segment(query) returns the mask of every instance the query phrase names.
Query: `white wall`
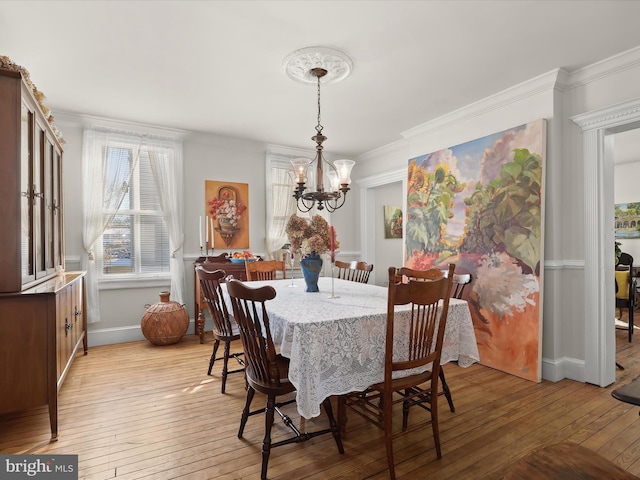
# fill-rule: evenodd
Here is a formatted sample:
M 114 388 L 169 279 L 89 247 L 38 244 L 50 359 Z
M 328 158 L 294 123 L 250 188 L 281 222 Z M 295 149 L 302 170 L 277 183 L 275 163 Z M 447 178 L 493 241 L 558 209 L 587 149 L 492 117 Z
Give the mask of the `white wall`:
M 585 341 L 584 304 L 585 300 L 584 255 L 585 216 L 584 201 L 584 174 L 581 130 L 569 119 L 575 115 L 640 97 L 640 49 L 635 49 L 571 74 L 559 70 L 536 78 L 404 133 L 403 140 L 378 150 L 365 153 L 358 158 L 363 176 L 374 176 L 405 167 L 407 159 L 462 143 L 540 118 L 548 119 L 545 176 L 545 235 L 543 283 L 543 378 L 553 380 L 565 378 L 585 380 Z
M 397 143 L 395 149 L 387 148 L 366 154 L 357 159 L 362 165 L 363 175 L 373 176 L 391 170 L 406 169 L 408 160 L 417 156 L 467 142 L 487 135 L 542 118 L 547 119 L 547 146 L 545 172 L 545 205 L 558 205 L 562 182 L 562 162 L 559 154 L 560 146 L 557 140 L 560 136 L 557 132 L 559 122 L 555 121 L 556 111 L 555 93 L 558 84 L 563 78 L 561 71 L 553 71 L 469 106 L 404 133 L 404 140 Z M 558 312 L 553 308 L 545 308 L 543 318 L 543 358 L 554 359 L 556 355 L 557 345 L 561 340 L 556 334 L 555 321 Z M 557 228 L 547 228 L 545 235 L 545 259 L 556 258 L 560 253 L 553 247 L 562 243 L 553 238 L 561 233 Z M 545 289 L 544 276 L 556 276 L 558 272 L 544 268 L 543 277 L 544 304 L 554 305 L 558 291 Z M 558 208 L 546 208 L 545 225 L 549 226 L 564 221 Z M 576 349 L 569 355 L 581 355 L 584 350 Z
M 358 156 L 354 179 L 376 176 L 405 168 L 409 158 L 465 142 L 540 118 L 548 119 L 547 151 L 545 170 L 546 193 L 544 270 L 543 275 L 543 378 L 554 380 L 565 378 L 583 379 L 585 351 L 584 303 L 585 299 L 584 258 L 584 174 L 581 130 L 570 120 L 572 116 L 640 97 L 640 48 L 570 74 L 561 70 L 548 73 L 404 133 L 398 142 Z M 188 273 L 197 254 L 197 219 L 203 208 L 205 178 L 249 183 L 250 208 L 251 250 L 263 251 L 264 228 L 264 157 L 268 146 L 246 141 L 210 136 L 185 134 L 185 228 L 186 232 L 185 263 Z M 90 326 L 89 343 L 95 344 L 97 338 L 119 341 L 137 338 L 144 304 L 156 302 L 160 286 L 105 291 L 101 303 L 103 322 Z M 67 238 L 68 269 L 73 269 L 81 253 L 80 162 L 82 119 L 56 114 L 57 122 L 66 139 L 64 163 L 65 222 Z M 355 181 L 345 207 L 334 214 L 332 220 L 340 237 L 341 247 L 340 258 L 356 257 L 367 238 L 360 239 L 361 211 L 358 198 L 367 198 L 366 186 L 362 196 Z M 187 276 L 187 291 L 192 292 L 193 277 Z M 193 317 L 193 301 L 189 298 L 186 305 Z M 376 258 L 376 274 L 382 263 Z
M 266 214 L 265 209 L 265 167 L 266 151 L 291 153 L 292 149 L 239 139 L 159 128 L 122 121 L 56 112 L 56 124 L 65 138 L 63 166 L 67 270 L 79 270 L 82 250 L 82 230 L 81 161 L 83 128 L 94 125 L 105 126 L 128 131 L 146 132 L 183 139 L 184 173 L 185 242 L 184 253 L 186 277 L 185 303 L 192 322 L 194 317 L 194 290 L 193 263 L 199 255 L 198 222 L 200 215 L 205 215 L 205 180 L 222 180 L 232 182 L 249 183 L 249 209 L 250 251 L 258 253 L 265 253 Z M 101 322 L 89 324 L 89 346 L 144 339 L 139 326 L 146 305 L 159 302 L 159 291 L 170 289 L 169 281 L 155 281 L 108 287 L 101 285 L 100 296 Z M 358 187 L 353 185 L 345 206 L 330 216 L 342 244 L 338 258 L 359 258 L 359 241 L 358 222 L 354 221 L 358 207 Z M 216 248 L 216 254 L 224 251 Z M 308 156 L 314 152 L 304 152 Z

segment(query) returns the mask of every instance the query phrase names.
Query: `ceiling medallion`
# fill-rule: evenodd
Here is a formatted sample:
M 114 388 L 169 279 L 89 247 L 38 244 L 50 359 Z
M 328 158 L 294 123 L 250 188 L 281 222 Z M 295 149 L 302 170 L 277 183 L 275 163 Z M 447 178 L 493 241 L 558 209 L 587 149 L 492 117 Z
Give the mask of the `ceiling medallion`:
M 286 74 L 293 80 L 303 83 L 311 83 L 315 84 L 318 80 L 317 76 L 312 74 L 312 70 L 316 68 L 320 68 L 328 71 L 321 79 L 322 83 L 327 84 L 335 83 L 340 81 L 347 77 L 351 72 L 353 68 L 352 60 L 344 53 L 335 49 L 324 47 L 308 47 L 294 51 L 285 58 L 283 62 L 283 67 Z

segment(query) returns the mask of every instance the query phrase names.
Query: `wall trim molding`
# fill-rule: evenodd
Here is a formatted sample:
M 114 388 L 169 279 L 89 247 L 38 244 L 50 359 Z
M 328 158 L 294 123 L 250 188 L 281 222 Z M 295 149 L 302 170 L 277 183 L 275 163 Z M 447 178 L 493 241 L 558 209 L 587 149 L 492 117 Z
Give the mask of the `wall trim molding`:
M 585 382 L 585 362 L 581 360 L 569 357 L 562 357 L 555 360 L 544 358 L 542 360 L 542 377 L 546 380 L 556 382 L 566 378 L 581 382 Z
M 89 347 L 106 345 L 144 340 L 145 338 L 142 333 L 140 325 L 134 326 L 116 327 L 112 328 L 94 329 L 89 328 L 87 335 L 88 343 Z M 189 331 L 192 330 L 191 325 L 192 321 L 190 321 Z
M 499 92 L 447 114 L 400 133 L 406 139 L 413 137 L 433 133 L 450 125 L 470 118 L 477 117 L 521 100 L 557 87 L 559 80 L 567 79 L 567 71 L 560 69 L 556 69 Z
M 606 77 L 615 75 L 626 70 L 637 67 L 640 63 L 640 47 L 635 47 L 580 69 L 571 72 L 569 76 L 568 88 L 577 88 Z
M 569 118 L 582 129 L 584 200 L 584 230 L 583 234 L 585 245 L 584 285 L 585 333 L 585 381 L 603 387 L 607 386 L 615 382 L 615 328 L 612 322 L 604 320 L 611 318 L 615 310 L 614 298 L 611 294 L 614 289 L 614 257 L 610 254 L 614 240 L 614 224 L 613 133 L 625 131 L 640 125 L 640 98 L 573 116 Z

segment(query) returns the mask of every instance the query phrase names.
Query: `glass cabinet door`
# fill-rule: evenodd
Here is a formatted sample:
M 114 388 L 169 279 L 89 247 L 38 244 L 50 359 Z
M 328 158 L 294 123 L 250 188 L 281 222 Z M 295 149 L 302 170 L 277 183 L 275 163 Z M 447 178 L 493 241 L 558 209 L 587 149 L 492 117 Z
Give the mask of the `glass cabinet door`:
M 34 266 L 36 279 L 42 278 L 46 275 L 45 256 L 46 241 L 45 236 L 46 225 L 44 213 L 45 209 L 45 205 L 44 187 L 45 183 L 44 178 L 45 174 L 46 134 L 45 130 L 37 119 L 35 125 L 36 133 L 35 152 L 33 164 L 33 184 L 34 196 L 33 213 L 34 253 Z
M 52 214 L 52 229 L 53 227 L 52 244 L 53 262 L 54 268 L 64 268 L 63 243 L 63 219 L 61 205 L 61 180 L 62 176 L 61 167 L 61 152 L 52 145 Z
M 35 198 L 33 188 L 33 154 L 32 149 L 34 134 L 34 112 L 28 108 L 29 107 L 22 102 L 21 111 L 21 143 L 20 147 L 21 151 L 20 197 L 21 213 L 21 232 L 20 236 L 21 248 L 21 263 L 22 283 L 24 284 L 35 280 L 35 274 L 33 262 L 34 256 L 33 207 Z

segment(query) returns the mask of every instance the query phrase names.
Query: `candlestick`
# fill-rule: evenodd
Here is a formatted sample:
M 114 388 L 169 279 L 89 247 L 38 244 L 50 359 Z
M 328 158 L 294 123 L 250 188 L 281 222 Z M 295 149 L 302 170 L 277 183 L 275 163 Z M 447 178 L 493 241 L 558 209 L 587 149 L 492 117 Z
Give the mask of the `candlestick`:
M 334 263 L 332 263 L 331 270 L 331 295 L 327 297 L 330 299 L 336 299 L 341 297 L 339 295 L 335 295 L 334 288 L 334 279 L 335 275 L 334 272 L 335 268 L 334 267 Z
M 331 242 L 331 263 L 333 264 L 335 261 L 335 231 L 333 225 L 330 226 Z
M 208 248 L 209 234 L 209 218 L 210 217 L 206 216 L 205 231 L 205 240 L 207 248 Z
M 199 241 L 200 249 L 202 249 L 203 242 L 202 241 L 202 216 L 200 216 L 199 219 Z
M 294 252 L 292 249 L 290 252 L 291 277 L 291 284 L 287 286 L 290 287 L 296 287 L 296 285 L 294 283 L 294 259 L 295 257 Z
M 210 220 L 211 236 L 211 240 L 212 252 L 215 248 L 215 240 L 214 236 L 215 234 L 214 225 L 214 221 L 212 217 Z

